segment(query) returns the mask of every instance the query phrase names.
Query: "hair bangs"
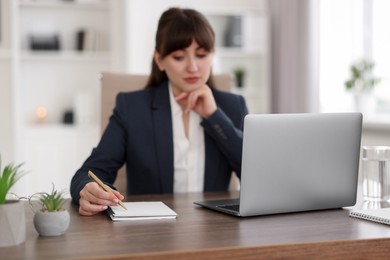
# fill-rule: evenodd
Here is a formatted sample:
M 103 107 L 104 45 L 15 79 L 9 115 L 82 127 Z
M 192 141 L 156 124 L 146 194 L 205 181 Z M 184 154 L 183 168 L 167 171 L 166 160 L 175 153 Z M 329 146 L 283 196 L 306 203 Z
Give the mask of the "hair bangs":
M 208 27 L 199 25 L 199 26 L 194 28 L 194 37 L 193 37 L 195 40 L 199 45 L 202 48 L 209 52 L 213 52 L 214 51 L 215 37 L 214 33 L 211 28 L 212 27 Z
M 160 53 L 163 57 L 177 50 L 184 49 L 191 45 L 193 38 L 194 38 L 193 33 L 191 29 L 187 27 L 187 25 L 180 22 L 176 23 L 172 23 L 170 28 L 168 29 L 169 33 L 166 35 L 168 35 L 165 39 L 165 40 L 162 44 L 161 53 Z
M 192 17 L 183 15 L 169 26 L 164 33 L 168 37 L 166 37 L 164 42 L 162 42 L 159 50 L 160 54 L 164 57 L 169 54 L 177 50 L 185 49 L 190 46 L 193 40 L 194 40 L 198 43 L 200 47 L 210 52 L 214 51 L 215 35 L 206 19 L 200 22 Z

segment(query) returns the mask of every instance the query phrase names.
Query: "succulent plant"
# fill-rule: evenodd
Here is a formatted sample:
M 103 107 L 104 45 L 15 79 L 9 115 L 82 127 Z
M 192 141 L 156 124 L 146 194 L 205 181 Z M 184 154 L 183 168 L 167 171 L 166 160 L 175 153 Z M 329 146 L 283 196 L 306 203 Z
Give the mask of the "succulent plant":
M 65 192 L 56 190 L 54 185 L 53 183 L 53 187 L 51 193 L 42 192 L 42 193 L 37 194 L 39 198 L 39 200 L 42 204 L 42 208 L 41 211 L 54 212 L 63 210 L 63 208 L 62 207 L 65 201 Z

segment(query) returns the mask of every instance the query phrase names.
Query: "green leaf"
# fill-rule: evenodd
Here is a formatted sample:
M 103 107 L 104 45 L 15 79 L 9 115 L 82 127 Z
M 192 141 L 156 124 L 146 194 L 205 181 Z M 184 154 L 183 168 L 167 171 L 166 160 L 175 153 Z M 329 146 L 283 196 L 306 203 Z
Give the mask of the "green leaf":
M 63 191 L 60 192 L 56 190 L 54 185 L 53 183 L 53 187 L 51 193 L 42 193 L 38 196 L 40 196 L 40 200 L 42 204 L 42 210 L 45 211 L 51 212 L 58 211 L 62 210 L 63 205 L 65 201 L 65 192 Z
M 372 75 L 372 71 L 375 65 L 372 61 L 363 59 L 364 60 L 357 61 L 350 66 L 350 71 L 351 75 L 349 79 L 344 83 L 346 89 L 348 90 L 355 89 L 356 91 L 360 91 L 372 89 L 380 82 L 380 80 Z
M 6 165 L 2 172 L 1 176 L 0 177 L 0 204 L 4 204 L 6 201 L 6 197 L 9 191 L 18 180 L 25 175 L 25 173 L 21 168 L 23 164 L 23 163 L 16 165 L 13 164 L 15 163 L 11 163 L 7 165 Z M 0 159 L 0 166 L 1 164 L 1 157 Z

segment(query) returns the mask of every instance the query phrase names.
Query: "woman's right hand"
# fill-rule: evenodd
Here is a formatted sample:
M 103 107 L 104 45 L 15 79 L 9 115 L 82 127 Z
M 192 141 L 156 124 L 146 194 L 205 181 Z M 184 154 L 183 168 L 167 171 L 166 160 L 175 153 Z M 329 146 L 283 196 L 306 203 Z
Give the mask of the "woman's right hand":
M 97 183 L 93 182 L 88 182 L 80 192 L 79 209 L 79 214 L 85 216 L 91 216 L 96 214 L 105 210 L 110 206 L 114 206 L 118 205 L 119 200 L 123 200 L 124 196 L 117 191 L 116 190 L 112 190 L 114 194 L 108 192 L 102 189 Z

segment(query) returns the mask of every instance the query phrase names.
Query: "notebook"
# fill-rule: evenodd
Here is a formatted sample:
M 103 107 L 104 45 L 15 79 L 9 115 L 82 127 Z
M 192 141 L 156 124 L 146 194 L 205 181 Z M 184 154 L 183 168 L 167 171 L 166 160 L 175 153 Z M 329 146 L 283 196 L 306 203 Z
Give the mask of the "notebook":
M 108 206 L 107 213 L 113 221 L 132 220 L 158 219 L 172 219 L 177 217 L 177 213 L 175 212 L 162 202 L 158 201 L 151 202 L 124 202 L 125 206 L 126 206 L 127 210 L 118 205 L 119 206 Z
M 353 217 L 367 220 L 379 223 L 390 225 L 390 208 L 380 208 L 382 209 L 362 210 L 351 210 L 349 214 L 349 216 Z
M 269 114 L 259 115 L 251 114 L 246 116 L 244 123 L 240 198 L 232 200 L 200 201 L 194 203 L 203 207 L 238 216 L 250 216 L 305 211 L 345 207 L 354 205 L 356 201 L 362 122 L 362 113 L 303 113 L 301 114 Z

